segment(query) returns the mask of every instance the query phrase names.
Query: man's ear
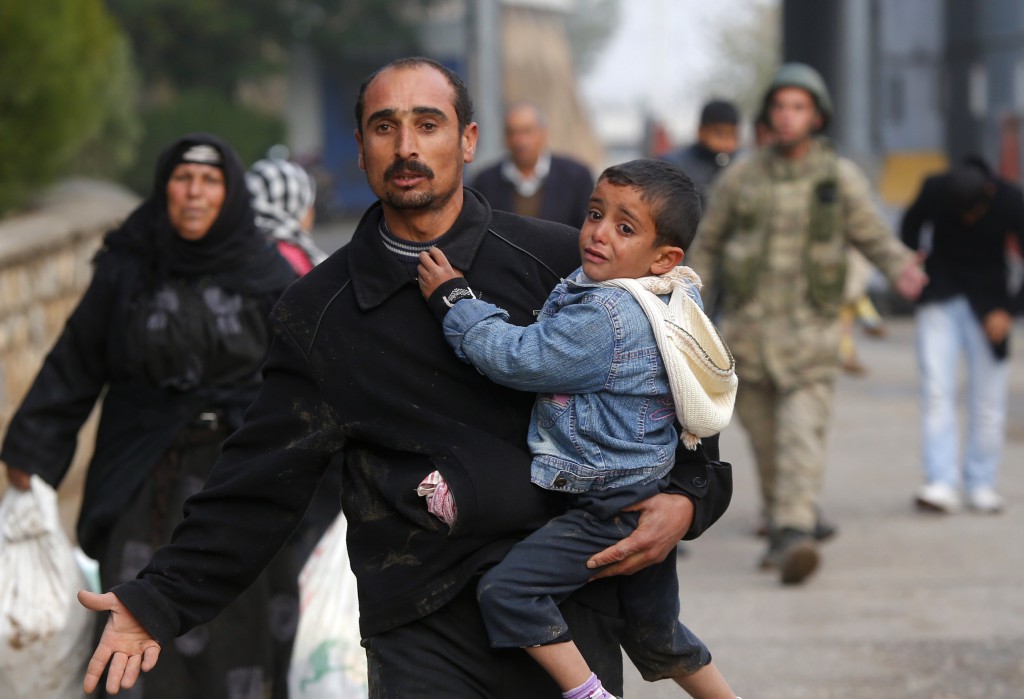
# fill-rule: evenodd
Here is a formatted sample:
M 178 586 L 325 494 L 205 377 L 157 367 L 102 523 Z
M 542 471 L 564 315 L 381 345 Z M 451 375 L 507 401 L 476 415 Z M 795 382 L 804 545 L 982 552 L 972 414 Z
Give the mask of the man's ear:
M 656 258 L 652 263 L 650 269 L 650 273 L 655 276 L 667 273 L 672 269 L 680 264 L 685 257 L 685 253 L 681 248 L 672 246 L 663 246 L 658 249 Z
M 478 126 L 476 122 L 472 122 L 466 126 L 462 134 L 463 144 L 463 160 L 465 164 L 472 163 L 475 156 L 475 152 L 478 140 Z

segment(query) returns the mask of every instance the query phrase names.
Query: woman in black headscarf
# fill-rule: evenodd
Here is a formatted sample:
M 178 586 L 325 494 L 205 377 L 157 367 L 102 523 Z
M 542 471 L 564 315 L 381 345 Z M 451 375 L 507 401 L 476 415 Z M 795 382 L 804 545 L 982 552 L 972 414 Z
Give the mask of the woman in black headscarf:
M 184 500 L 202 487 L 227 435 L 236 427 L 260 385 L 259 369 L 271 340 L 267 317 L 274 301 L 295 276 L 290 266 L 256 229 L 242 165 L 233 148 L 213 135 L 189 134 L 169 146 L 159 157 L 152 194 L 117 229 L 106 235 L 90 284 L 10 424 L 0 455 L 13 486 L 25 488 L 32 473 L 57 488 L 72 462 L 78 431 L 103 393 L 102 412 L 77 526 L 79 546 L 98 562 L 104 590 L 133 577 L 181 519 Z M 145 678 L 144 697 L 282 696 L 298 600 L 280 598 L 269 581 L 276 572 L 272 568 L 217 619 L 176 640 L 175 647 L 162 649 L 160 668 Z M 294 581 L 297 570 L 276 571 L 277 578 Z

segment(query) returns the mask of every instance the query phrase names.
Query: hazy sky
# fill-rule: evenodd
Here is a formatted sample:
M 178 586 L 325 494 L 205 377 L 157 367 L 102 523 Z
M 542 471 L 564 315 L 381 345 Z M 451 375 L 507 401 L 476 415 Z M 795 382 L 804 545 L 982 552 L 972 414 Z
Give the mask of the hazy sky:
M 697 109 L 703 100 L 702 90 L 709 68 L 716 59 L 717 36 L 729 26 L 731 19 L 752 5 L 770 3 L 774 0 L 620 0 L 620 26 L 581 83 L 583 97 L 591 106 L 615 104 L 646 106 L 657 115 L 670 117 L 682 109 Z

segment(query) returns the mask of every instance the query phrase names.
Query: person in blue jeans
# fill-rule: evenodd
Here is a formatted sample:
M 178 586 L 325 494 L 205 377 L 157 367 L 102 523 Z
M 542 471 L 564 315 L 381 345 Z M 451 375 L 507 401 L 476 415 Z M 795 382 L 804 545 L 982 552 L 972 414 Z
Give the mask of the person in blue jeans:
M 915 495 L 916 506 L 930 512 L 955 513 L 965 504 L 977 513 L 996 514 L 1004 508 L 1004 499 L 996 490 L 1004 446 L 1010 369 L 1009 355 L 1014 313 L 1021 312 L 1024 290 L 1011 291 L 1007 272 L 1010 238 L 1024 249 L 1024 194 L 1020 187 L 994 174 L 985 161 L 973 155 L 945 172 L 927 177 L 901 222 L 901 240 L 923 258 L 928 281 L 916 305 L 916 348 L 920 370 L 921 450 L 925 482 Z M 966 436 L 958 427 L 958 407 L 967 407 Z M 966 385 L 962 400 L 959 396 L 961 362 L 966 363 Z
M 593 192 L 579 242 L 582 266 L 554 288 L 535 323 L 525 328 L 508 323 L 505 311 L 478 298 L 437 248 L 421 253 L 418 279 L 423 295 L 443 323 L 445 337 L 459 356 L 497 383 L 537 393 L 529 432 L 533 484 L 566 494 L 568 510 L 519 543 L 480 579 L 477 594 L 492 647 L 524 649 L 551 675 L 568 699 L 611 697 L 577 649 L 556 604 L 595 575 L 590 557 L 632 532 L 638 522 L 630 507 L 665 488 L 679 439 L 691 449 L 729 423 L 737 381 L 732 356 L 701 309 L 698 276 L 680 264 L 700 222 L 700 202 L 692 181 L 681 169 L 664 161 L 636 160 L 604 170 Z M 735 699 L 704 643 L 680 622 L 675 558 L 671 557 L 630 577 L 622 597 L 627 624 L 622 645 L 646 681 L 671 678 L 697 699 Z M 425 478 L 417 492 L 427 497 L 429 510 L 452 526 L 459 511 L 438 471 Z

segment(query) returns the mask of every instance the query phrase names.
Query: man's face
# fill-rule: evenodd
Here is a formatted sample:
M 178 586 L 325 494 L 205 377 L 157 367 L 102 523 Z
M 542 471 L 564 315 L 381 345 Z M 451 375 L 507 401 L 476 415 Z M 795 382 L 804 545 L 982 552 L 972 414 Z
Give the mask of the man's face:
M 529 172 L 535 167 L 541 154 L 546 146 L 547 136 L 546 129 L 542 123 L 536 109 L 528 105 L 524 105 L 512 109 L 506 116 L 506 144 L 511 160 L 520 171 Z
M 797 87 L 782 87 L 775 91 L 772 97 L 769 109 L 769 119 L 776 138 L 776 144 L 783 148 L 791 148 L 805 141 L 820 127 L 822 122 L 813 97 L 808 91 Z
M 739 141 L 738 124 L 719 123 L 717 124 L 708 124 L 698 127 L 698 141 L 706 148 L 714 153 L 723 153 L 731 155 L 738 149 Z
M 668 271 L 653 268 L 669 246 L 655 244 L 656 230 L 649 204 L 643 200 L 639 190 L 633 187 L 613 185 L 603 178 L 597 184 L 591 197 L 587 217 L 581 229 L 579 245 L 583 270 L 589 278 L 595 281 L 604 281 L 616 278 L 638 278 Z
M 181 237 L 190 241 L 196 241 L 206 236 L 218 216 L 226 196 L 226 186 L 223 172 L 219 168 L 210 165 L 194 163 L 180 163 L 173 170 L 166 186 L 167 206 L 168 217 L 172 226 Z
M 464 164 L 472 162 L 477 138 L 477 126 L 474 122 L 461 132 L 454 106 L 454 91 L 444 75 L 429 65 L 389 68 L 378 75 L 366 89 L 362 128 L 356 134 L 359 150 L 359 167 L 365 171 L 370 188 L 385 205 L 395 209 L 435 210 L 443 208 L 461 188 Z

